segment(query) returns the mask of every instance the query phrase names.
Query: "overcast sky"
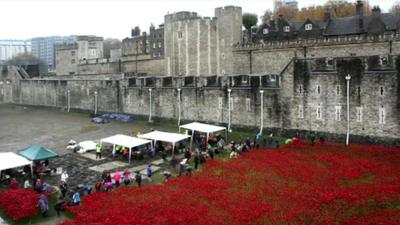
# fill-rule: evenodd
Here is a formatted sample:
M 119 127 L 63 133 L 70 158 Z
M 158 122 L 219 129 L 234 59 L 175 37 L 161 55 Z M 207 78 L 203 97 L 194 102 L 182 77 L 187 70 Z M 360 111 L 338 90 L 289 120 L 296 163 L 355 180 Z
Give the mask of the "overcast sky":
M 122 39 L 129 36 L 131 28 L 139 25 L 142 30 L 148 31 L 151 22 L 156 26 L 163 23 L 165 14 L 181 11 L 193 11 L 197 12 L 202 16 L 214 16 L 214 8 L 229 5 L 241 6 L 244 12 L 256 13 L 260 16 L 267 8 L 272 9 L 273 5 L 272 0 L 163 0 L 55 0 L 0 0 L 0 22 L 1 26 L 0 39 L 28 39 L 33 37 L 59 35 L 63 36 L 70 35 L 95 35 L 102 36 L 106 38 L 117 38 Z M 380 5 L 381 9 L 386 12 L 395 1 L 393 0 L 370 0 L 370 5 Z M 327 0 L 299 0 L 299 8 L 318 4 L 322 4 Z

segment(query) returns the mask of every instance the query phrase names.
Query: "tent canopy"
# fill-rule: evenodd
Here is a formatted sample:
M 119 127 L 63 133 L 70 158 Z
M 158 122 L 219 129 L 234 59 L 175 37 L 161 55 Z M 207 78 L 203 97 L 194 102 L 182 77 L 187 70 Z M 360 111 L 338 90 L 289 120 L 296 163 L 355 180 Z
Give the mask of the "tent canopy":
M 126 147 L 131 149 L 131 148 L 151 143 L 151 141 L 143 139 L 133 137 L 125 135 L 119 134 L 112 136 L 103 139 L 99 142 L 104 143 L 102 142 L 109 143 L 114 145 L 118 145 Z
M 0 153 L 0 171 L 23 166 L 32 164 L 30 163 L 32 162 L 23 157 L 12 152 L 6 152 L 4 153 Z
M 49 159 L 51 158 L 58 157 L 58 153 L 55 152 L 51 150 L 41 146 L 37 144 L 33 144 L 28 147 L 19 151 L 19 155 L 21 155 L 28 159 L 32 161 L 36 161 Z
M 176 133 L 172 133 L 159 131 L 152 131 L 152 132 L 145 134 L 139 136 L 142 138 L 149 139 L 151 140 L 167 142 L 174 143 L 178 142 L 191 137 L 191 136 L 183 134 Z
M 194 122 L 192 123 L 180 126 L 180 128 L 182 128 L 190 130 L 197 131 L 205 133 L 212 133 L 224 130 L 226 130 L 226 128 L 224 127 L 212 125 L 202 123 Z

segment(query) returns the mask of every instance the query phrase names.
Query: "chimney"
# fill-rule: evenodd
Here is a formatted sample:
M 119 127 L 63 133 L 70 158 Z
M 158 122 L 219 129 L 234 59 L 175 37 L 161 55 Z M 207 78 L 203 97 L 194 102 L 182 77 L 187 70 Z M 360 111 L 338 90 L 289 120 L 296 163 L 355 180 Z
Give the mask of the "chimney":
M 327 9 L 324 13 L 324 20 L 322 21 L 327 22 L 331 19 L 331 14 L 329 9 Z
M 379 6 L 374 6 L 372 10 L 372 13 L 373 17 L 379 17 L 381 14 L 381 10 Z
M 131 36 L 133 37 L 140 36 L 140 29 L 137 25 L 135 28 L 131 30 Z
M 361 0 L 357 0 L 356 7 L 356 15 L 360 17 L 363 17 L 364 7 L 364 5 L 362 1 Z
M 275 31 L 276 29 L 276 27 L 275 20 L 270 20 L 270 29 L 271 31 Z

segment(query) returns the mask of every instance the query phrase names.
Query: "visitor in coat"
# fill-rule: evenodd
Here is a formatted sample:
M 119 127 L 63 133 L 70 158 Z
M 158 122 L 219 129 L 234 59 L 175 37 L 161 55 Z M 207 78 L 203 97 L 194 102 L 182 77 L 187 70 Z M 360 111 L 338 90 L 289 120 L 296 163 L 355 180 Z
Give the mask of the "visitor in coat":
M 138 171 L 136 171 L 135 180 L 138 185 L 138 187 L 141 187 L 142 178 L 140 172 Z
M 12 178 L 10 185 L 10 188 L 14 190 L 19 188 L 19 182 L 15 179 L 17 178 Z
M 119 185 L 120 187 L 121 175 L 119 171 L 116 171 L 114 175 L 115 185 L 118 189 Z
M 151 166 L 152 165 L 148 165 L 146 172 L 147 172 L 147 176 L 149 181 L 152 182 L 152 179 L 151 178 L 153 174 L 153 170 Z
M 41 194 L 39 200 L 38 205 L 40 210 L 43 217 L 46 217 L 48 212 L 48 201 L 47 197 L 43 194 Z
M 67 183 L 67 181 L 69 177 L 69 176 L 66 170 L 64 170 L 61 175 L 61 181 Z
M 73 195 L 72 197 L 73 205 L 79 205 L 80 203 L 80 194 L 77 190 Z
M 127 170 L 125 170 L 123 174 L 123 179 L 125 186 L 128 186 L 130 183 L 130 172 Z

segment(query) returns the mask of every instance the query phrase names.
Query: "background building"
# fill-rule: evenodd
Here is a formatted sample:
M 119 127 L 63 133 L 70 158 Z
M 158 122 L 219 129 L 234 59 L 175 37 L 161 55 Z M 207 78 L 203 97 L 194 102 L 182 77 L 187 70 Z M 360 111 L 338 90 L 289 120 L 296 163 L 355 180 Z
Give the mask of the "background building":
M 103 57 L 103 38 L 94 36 L 76 36 L 76 42 L 72 43 L 66 43 L 60 44 L 56 46 L 56 66 L 58 75 L 70 75 L 77 74 L 77 67 L 80 62 L 84 64 L 89 62 L 92 60 L 96 60 Z
M 31 43 L 30 41 L 18 40 L 0 40 L 0 62 L 8 60 L 20 53 L 26 53 L 31 52 Z
M 55 58 L 55 45 L 60 44 L 74 43 L 78 40 L 76 36 L 64 36 L 66 37 L 58 36 L 51 36 L 49 37 L 39 37 L 31 39 L 32 47 L 32 54 L 36 56 L 47 63 L 49 68 L 49 70 L 54 70 L 56 65 Z

